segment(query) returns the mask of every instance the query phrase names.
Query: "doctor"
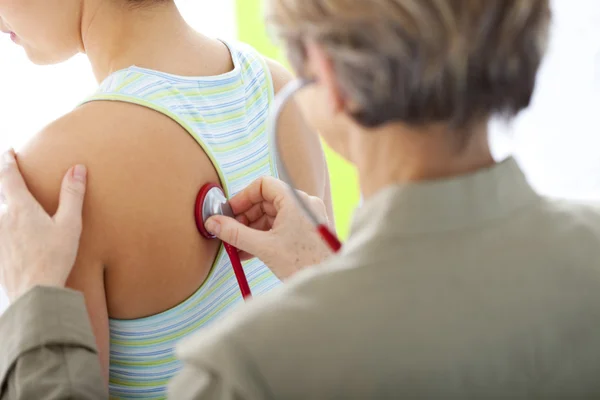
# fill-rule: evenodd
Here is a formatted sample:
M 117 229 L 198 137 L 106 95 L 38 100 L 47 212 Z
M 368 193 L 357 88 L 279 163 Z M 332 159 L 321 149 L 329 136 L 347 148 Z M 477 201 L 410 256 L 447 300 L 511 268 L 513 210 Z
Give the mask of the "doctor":
M 173 399 L 468 398 L 596 398 L 600 393 L 600 217 L 599 207 L 547 199 L 533 192 L 513 158 L 495 164 L 489 150 L 486 126 L 492 116 L 512 117 L 529 105 L 544 50 L 550 13 L 547 0 L 440 1 L 436 0 L 270 0 L 269 20 L 284 43 L 293 66 L 300 76 L 315 82 L 296 97 L 315 128 L 333 148 L 357 166 L 365 202 L 355 216 L 351 235 L 340 254 L 331 256 L 293 202 L 283 183 L 269 179 L 258 181 L 231 201 L 240 222 L 219 217 L 208 221 L 209 230 L 268 264 L 288 285 L 237 310 L 220 323 L 180 345 L 178 353 L 185 366 L 169 387 Z M 0 320 L 0 399 L 102 398 L 106 396 L 81 295 L 62 288 L 76 254 L 86 169 L 77 167 L 67 173 L 59 212 L 52 218 L 44 214 L 25 188 L 12 153 L 3 160 L 2 182 L 8 205 L 0 221 L 0 282 L 11 296 L 12 306 Z M 326 215 L 320 202 L 302 195 L 317 215 Z

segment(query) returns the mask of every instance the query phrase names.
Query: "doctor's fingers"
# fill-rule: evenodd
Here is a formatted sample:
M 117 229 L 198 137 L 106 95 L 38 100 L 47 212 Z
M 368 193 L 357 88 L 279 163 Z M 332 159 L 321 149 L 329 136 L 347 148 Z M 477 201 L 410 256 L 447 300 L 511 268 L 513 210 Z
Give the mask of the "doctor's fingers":
M 273 204 L 266 202 L 259 202 L 261 203 L 254 204 L 251 208 L 240 215 L 236 216 L 236 219 L 242 223 L 241 217 L 245 218 L 249 223 L 253 222 L 258 220 L 264 216 L 276 217 L 278 212 L 275 208 Z
M 277 210 L 277 203 L 290 196 L 289 186 L 283 182 L 273 177 L 263 177 L 256 180 L 247 187 L 230 199 L 230 204 L 235 215 L 241 214 L 249 210 L 257 204 L 264 203 L 273 204 Z
M 24 207 L 31 206 L 36 204 L 35 200 L 29 191 L 18 167 L 15 154 L 13 150 L 11 150 L 2 154 L 0 173 L 0 190 L 2 193 L 2 201 L 9 207 L 15 207 L 13 206 Z
M 258 230 L 243 224 L 235 219 L 220 215 L 216 215 L 208 219 L 205 225 L 207 230 L 221 240 L 244 252 L 260 258 L 262 254 L 269 251 L 271 238 L 268 231 Z

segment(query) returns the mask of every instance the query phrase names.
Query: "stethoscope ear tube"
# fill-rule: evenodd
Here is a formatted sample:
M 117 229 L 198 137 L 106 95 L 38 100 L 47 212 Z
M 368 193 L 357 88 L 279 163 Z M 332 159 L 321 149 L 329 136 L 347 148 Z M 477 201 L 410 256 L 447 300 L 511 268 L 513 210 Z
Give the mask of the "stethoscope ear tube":
M 287 183 L 291 187 L 291 192 L 297 203 L 303 210 L 307 216 L 311 221 L 324 241 L 330 248 L 333 252 L 337 253 L 343 245 L 336 235 L 332 232 L 328 226 L 317 218 L 295 189 L 295 186 L 288 172 L 282 159 L 279 155 L 278 123 L 285 106 L 296 93 L 309 85 L 315 82 L 311 80 L 297 79 L 287 84 L 277 95 L 273 104 L 270 118 L 269 127 L 271 154 L 277 161 L 278 170 L 280 179 Z

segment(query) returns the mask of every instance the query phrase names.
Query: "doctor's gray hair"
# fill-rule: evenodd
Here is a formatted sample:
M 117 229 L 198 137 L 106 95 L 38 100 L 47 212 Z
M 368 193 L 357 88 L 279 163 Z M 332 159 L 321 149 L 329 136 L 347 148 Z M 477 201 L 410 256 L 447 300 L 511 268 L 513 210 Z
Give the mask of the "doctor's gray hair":
M 548 0 L 268 0 L 267 22 L 285 45 L 293 67 L 302 75 L 306 54 L 304 45 L 309 39 L 320 45 L 331 60 L 340 88 L 350 103 L 358 108 L 348 112 L 360 125 L 374 127 L 390 122 L 401 122 L 413 125 L 448 123 L 458 127 L 464 127 L 495 115 L 511 117 L 529 105 L 534 89 L 537 72 L 545 51 L 551 14 Z

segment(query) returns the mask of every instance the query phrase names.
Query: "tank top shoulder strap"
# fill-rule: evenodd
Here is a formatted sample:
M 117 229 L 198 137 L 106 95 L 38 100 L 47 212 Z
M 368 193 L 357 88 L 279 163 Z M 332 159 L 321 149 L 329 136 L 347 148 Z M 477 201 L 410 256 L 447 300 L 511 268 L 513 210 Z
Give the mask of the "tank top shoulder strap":
M 265 138 L 269 141 L 270 133 L 269 131 L 270 127 L 269 121 L 271 114 L 271 109 L 275 96 L 275 89 L 270 69 L 265 58 L 255 49 L 248 44 L 237 42 L 233 45 L 223 42 L 229 47 L 234 61 L 239 63 L 242 76 L 250 94 L 247 102 L 253 106 L 248 108 L 253 111 L 260 119 L 262 124 L 260 131 Z M 269 142 L 269 155 L 271 164 L 271 175 L 279 179 L 279 177 L 276 153 Z

